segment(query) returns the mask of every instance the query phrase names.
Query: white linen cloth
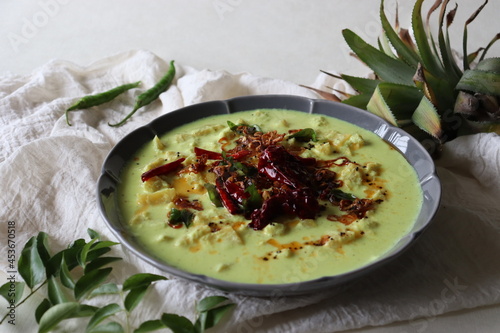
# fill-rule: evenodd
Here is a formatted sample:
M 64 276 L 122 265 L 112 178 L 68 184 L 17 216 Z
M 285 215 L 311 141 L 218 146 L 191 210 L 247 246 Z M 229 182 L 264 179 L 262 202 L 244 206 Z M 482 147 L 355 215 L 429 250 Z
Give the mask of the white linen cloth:
M 7 266 L 7 222 L 15 221 L 17 254 L 31 236 L 43 230 L 50 235 L 53 253 L 77 238 L 87 238 L 86 229 L 92 228 L 108 239 L 115 240 L 100 217 L 96 201 L 96 183 L 104 159 L 115 143 L 132 130 L 167 112 L 194 103 L 255 94 L 289 94 L 318 98 L 314 93 L 293 83 L 244 73 L 234 74 L 223 71 L 199 70 L 177 63 L 177 77 L 171 88 L 160 96 L 160 100 L 138 111 L 124 126 L 118 128 L 108 127 L 107 122 L 116 122 L 129 112 L 134 98 L 142 89 L 132 90 L 106 105 L 88 110 L 70 113 L 71 128 L 65 123 L 64 110 L 82 96 L 104 91 L 121 84 L 141 80 L 144 87 L 150 87 L 167 71 L 169 59 L 161 59 L 148 51 L 131 51 L 113 56 L 84 67 L 64 61 L 52 61 L 27 76 L 12 75 L 0 77 L 0 174 L 1 184 L 0 203 L 1 227 L 0 284 L 6 283 Z M 442 206 L 433 223 L 414 246 L 393 262 L 344 288 L 303 296 L 268 299 L 228 295 L 237 306 L 232 313 L 214 332 L 331 332 L 407 320 L 415 328 L 424 330 L 428 322 L 440 314 L 456 310 L 500 303 L 500 184 L 500 137 L 491 133 L 457 138 L 446 144 L 437 165 L 443 188 Z M 159 318 L 163 312 L 180 314 L 195 319 L 194 303 L 206 296 L 224 293 L 170 276 L 169 280 L 156 283 L 140 306 L 134 310 L 132 317 L 139 321 Z M 139 271 L 166 275 L 118 247 L 114 251 L 125 260 L 114 265 L 113 276 L 118 282 Z M 33 310 L 42 298 L 36 294 L 31 300 L 16 309 L 16 325 L 2 324 L 0 332 L 36 332 Z M 78 321 L 67 322 L 68 331 L 78 332 Z M 7 303 L 2 299 L 0 317 L 4 315 Z

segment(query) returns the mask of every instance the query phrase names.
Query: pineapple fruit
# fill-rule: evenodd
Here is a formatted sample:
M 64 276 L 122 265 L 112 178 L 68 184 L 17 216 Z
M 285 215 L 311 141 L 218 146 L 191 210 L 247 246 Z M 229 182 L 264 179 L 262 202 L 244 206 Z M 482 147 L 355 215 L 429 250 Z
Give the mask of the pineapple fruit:
M 339 76 L 325 72 L 326 74 L 343 79 L 358 93 L 351 95 L 340 92 L 345 97 L 341 100 L 332 92 L 316 90 L 323 98 L 335 100 L 367 110 L 404 129 L 421 141 L 426 141 L 425 146 L 433 153 L 438 152 L 442 144 L 458 136 L 481 132 L 495 132 L 500 135 L 500 58 L 485 58 L 486 53 L 493 43 L 500 38 L 500 34 L 496 35 L 487 46 L 469 54 L 467 50 L 467 27 L 487 4 L 488 0 L 468 19 L 464 26 L 463 45 L 463 59 L 460 65 L 455 58 L 450 42 L 448 31 L 456 13 L 457 7 L 446 13 L 449 0 L 437 0 L 430 9 L 425 24 L 422 15 L 422 5 L 425 0 L 416 0 L 412 13 L 413 39 L 407 29 L 400 29 L 396 13 L 396 23 L 394 28 L 389 22 L 384 10 L 384 0 L 380 0 L 380 15 L 383 33 L 378 42 L 378 47 L 371 46 L 350 30 L 346 29 L 342 31 L 344 38 L 356 57 L 367 65 L 374 73 L 374 79 L 356 77 L 344 74 Z M 431 33 L 428 19 L 439 8 L 439 28 L 437 41 Z

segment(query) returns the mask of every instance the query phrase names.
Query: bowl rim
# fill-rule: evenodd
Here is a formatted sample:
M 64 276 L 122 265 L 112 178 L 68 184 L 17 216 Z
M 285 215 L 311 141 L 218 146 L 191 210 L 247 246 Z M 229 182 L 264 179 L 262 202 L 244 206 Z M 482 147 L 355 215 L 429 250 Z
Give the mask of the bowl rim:
M 432 157 L 419 142 L 406 132 L 370 112 L 342 103 L 291 95 L 249 95 L 223 100 L 215 100 L 188 105 L 162 115 L 128 133 L 111 149 L 104 161 L 97 183 L 97 198 L 100 214 L 108 228 L 125 248 L 146 262 L 166 273 L 197 283 L 209 286 L 223 291 L 252 296 L 269 296 L 277 294 L 284 296 L 298 295 L 310 293 L 339 285 L 353 280 L 393 260 L 407 250 L 428 227 L 439 209 L 441 198 L 441 184 Z M 330 114 L 325 115 L 349 122 L 373 132 L 373 125 L 378 125 L 377 129 L 382 129 L 377 135 L 388 143 L 389 136 L 400 138 L 404 137 L 415 156 L 408 156 L 409 148 L 405 151 L 396 146 L 416 171 L 415 162 L 421 163 L 419 178 L 422 189 L 426 185 L 428 193 L 424 193 L 425 217 L 421 211 L 418 219 L 423 219 L 420 226 L 397 241 L 391 250 L 379 258 L 356 269 L 344 273 L 298 282 L 279 284 L 259 284 L 234 282 L 213 278 L 205 275 L 191 273 L 169 265 L 148 252 L 131 234 L 127 234 L 127 227 L 124 222 L 120 224 L 118 213 L 106 206 L 116 199 L 110 199 L 119 182 L 119 171 L 115 170 L 117 164 L 122 166 L 128 161 L 120 156 L 131 146 L 135 147 L 129 151 L 135 152 L 153 137 L 145 139 L 144 135 L 160 135 L 182 124 L 213 115 L 213 109 L 223 114 L 267 108 L 276 109 L 286 109 L 304 112 L 325 114 L 329 109 L 357 122 L 349 121 Z M 190 117 L 188 121 L 183 120 L 188 112 Z M 430 196 L 426 202 L 425 195 Z

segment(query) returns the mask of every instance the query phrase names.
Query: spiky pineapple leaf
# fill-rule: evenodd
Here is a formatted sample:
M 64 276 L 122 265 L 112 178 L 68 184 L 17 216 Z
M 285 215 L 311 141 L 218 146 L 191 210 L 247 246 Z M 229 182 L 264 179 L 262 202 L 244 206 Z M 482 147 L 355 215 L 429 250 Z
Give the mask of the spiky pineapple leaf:
M 410 85 L 412 84 L 412 79 L 414 71 L 412 67 L 401 61 L 393 58 L 389 56 L 367 43 L 360 37 L 352 31 L 348 29 L 344 29 L 342 32 L 344 38 L 349 46 L 359 59 L 365 63 L 369 67 L 384 81 Z
M 342 101 L 342 103 L 366 110 L 367 110 L 367 105 L 369 102 L 372 95 L 373 94 L 368 94 L 364 94 L 354 95 L 349 98 Z
M 483 71 L 496 73 L 500 73 L 500 58 L 489 58 L 481 61 L 476 65 L 475 69 Z
M 376 88 L 378 84 L 382 82 L 382 81 L 374 79 L 370 79 L 366 78 L 356 77 L 348 75 L 342 74 L 341 77 L 344 80 L 354 89 L 360 93 L 363 93 L 372 94 Z
M 414 111 L 419 104 L 423 95 L 423 94 L 420 90 L 413 86 L 409 86 L 385 82 L 379 84 L 377 88 L 385 102 L 384 104 L 377 103 L 375 105 L 379 106 L 385 104 L 389 108 L 395 119 L 397 119 L 397 124 L 408 122 L 411 118 Z M 388 111 L 383 111 L 385 115 Z
M 377 43 L 380 51 L 393 58 L 396 59 L 398 58 L 396 54 L 394 53 L 390 43 L 386 35 L 382 35 L 382 36 L 378 38 Z
M 463 39 L 463 66 L 464 70 L 470 69 L 470 64 L 468 61 L 468 56 L 467 58 L 468 53 L 467 50 L 468 30 L 468 25 L 474 21 L 477 16 L 482 10 L 488 2 L 488 0 L 485 0 L 485 1 L 469 18 L 466 22 L 464 26 Z
M 388 40 L 393 47 L 400 58 L 409 65 L 415 69 L 420 61 L 417 51 L 416 53 L 412 48 L 408 47 L 404 40 L 400 38 L 389 22 L 385 14 L 384 5 L 384 1 L 382 0 L 380 7 L 380 15 L 381 19 L 382 27 Z
M 341 101 L 339 97 L 332 93 L 321 90 L 316 88 L 303 85 L 300 85 L 301 87 L 306 88 L 315 92 L 321 96 L 323 98 L 327 100 L 338 102 L 340 102 Z
M 412 119 L 414 123 L 421 129 L 437 139 L 440 139 L 442 135 L 441 121 L 437 111 L 431 101 L 424 96 L 413 114 Z
M 466 70 L 463 75 L 456 87 L 457 89 L 490 95 L 492 95 L 500 97 L 500 74 L 498 73 L 482 71 L 483 70 Z
M 439 20 L 439 29 L 438 36 L 439 48 L 444 67 L 449 80 L 454 84 L 458 82 L 462 72 L 456 63 L 450 44 L 448 30 L 455 17 L 458 5 L 446 15 L 447 20 L 446 29 L 446 36 L 443 29 L 443 27 L 445 14 L 447 5 L 450 0 L 446 0 L 442 5 Z
M 452 109 L 455 102 L 455 85 L 449 80 L 436 77 L 422 66 L 420 65 L 415 74 L 414 79 L 415 86 L 420 89 L 438 110 L 443 110 Z
M 480 47 L 475 51 L 467 55 L 467 60 L 469 64 L 473 63 L 477 57 L 478 57 L 482 50 L 483 52 L 484 50 L 484 48 Z
M 419 64 L 418 68 L 413 78 L 416 87 L 421 90 L 426 97 L 435 105 L 439 104 L 438 103 L 435 92 L 429 84 L 427 77 L 431 77 L 431 76 L 430 72 L 426 71 L 424 67 L 420 64 Z
M 487 53 L 491 47 L 496 41 L 500 40 L 500 33 L 497 33 L 492 39 L 489 43 L 484 49 L 483 54 L 481 56 L 480 61 L 484 59 Z
M 436 0 L 434 4 L 429 10 L 427 16 L 426 28 L 426 32 L 428 36 L 430 45 L 432 49 L 433 53 L 434 54 L 439 56 L 440 52 L 438 49 L 438 45 L 435 41 L 434 36 L 431 32 L 431 28 L 429 23 L 430 19 L 430 18 L 436 9 L 440 7 L 438 6 L 442 4 L 442 0 Z M 445 0 L 446 3 L 447 0 Z
M 368 103 L 366 109 L 370 112 L 378 116 L 392 124 L 392 125 L 397 126 L 397 120 L 392 112 L 390 107 L 386 101 L 381 90 L 379 85 L 375 90 Z
M 424 67 L 436 77 L 444 77 L 444 71 L 443 66 L 439 58 L 432 50 L 426 30 L 422 20 L 422 4 L 424 0 L 417 0 L 414 7 L 412 14 L 412 26 L 415 39 L 420 55 L 421 60 Z

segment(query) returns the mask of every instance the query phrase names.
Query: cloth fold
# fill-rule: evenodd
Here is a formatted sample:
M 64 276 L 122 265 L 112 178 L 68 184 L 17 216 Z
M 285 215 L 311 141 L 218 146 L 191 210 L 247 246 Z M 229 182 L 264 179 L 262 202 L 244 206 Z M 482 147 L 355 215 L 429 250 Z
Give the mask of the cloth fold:
M 76 238 L 86 238 L 86 228 L 92 228 L 109 240 L 115 240 L 99 215 L 94 188 L 104 159 L 112 147 L 129 132 L 163 114 L 190 104 L 245 95 L 268 94 L 287 94 L 318 98 L 315 93 L 291 82 L 254 76 L 248 73 L 233 74 L 224 71 L 200 70 L 181 64 L 176 64 L 177 76 L 173 86 L 160 96 L 159 100 L 140 110 L 123 127 L 113 128 L 106 123 L 118 121 L 130 111 L 135 96 L 155 83 L 168 70 L 168 62 L 147 51 L 140 50 L 121 53 L 83 67 L 64 61 L 52 61 L 27 76 L 12 75 L 0 78 L 0 133 L 1 137 L 0 174 L 2 189 L 0 196 L 2 239 L 0 243 L 2 253 L 7 253 L 6 232 L 8 220 L 15 222 L 18 252 L 30 237 L 43 230 L 50 235 L 53 251 L 58 250 Z M 320 293 L 302 296 L 261 298 L 233 295 L 227 295 L 236 305 L 234 312 L 217 328 L 218 332 L 331 332 L 403 321 L 419 327 L 440 314 L 456 310 L 500 303 L 500 257 L 493 255 L 500 252 L 500 208 L 497 203 L 500 193 L 500 136 L 492 134 L 479 134 L 456 139 L 446 144 L 441 158 L 436 161 L 443 188 L 442 206 L 434 221 L 415 245 L 391 263 L 347 285 Z M 134 311 L 132 320 L 136 322 L 159 318 L 163 312 L 181 314 L 194 320 L 194 302 L 206 296 L 224 294 L 220 291 L 171 277 L 168 281 L 157 282 L 140 307 Z M 105 105 L 87 110 L 70 112 L 71 127 L 66 124 L 64 112 L 77 98 L 110 89 L 118 85 L 142 80 L 141 89 L 131 90 Z M 113 274 L 118 282 L 139 271 L 166 275 L 119 247 L 113 250 L 125 260 L 114 266 Z M 0 327 L 16 332 L 35 332 L 33 312 L 36 302 L 31 301 L 17 309 L 18 325 Z M 7 255 L 0 257 L 1 276 L 7 274 Z M 78 320 L 66 323 L 67 329 L 78 332 L 81 326 Z

